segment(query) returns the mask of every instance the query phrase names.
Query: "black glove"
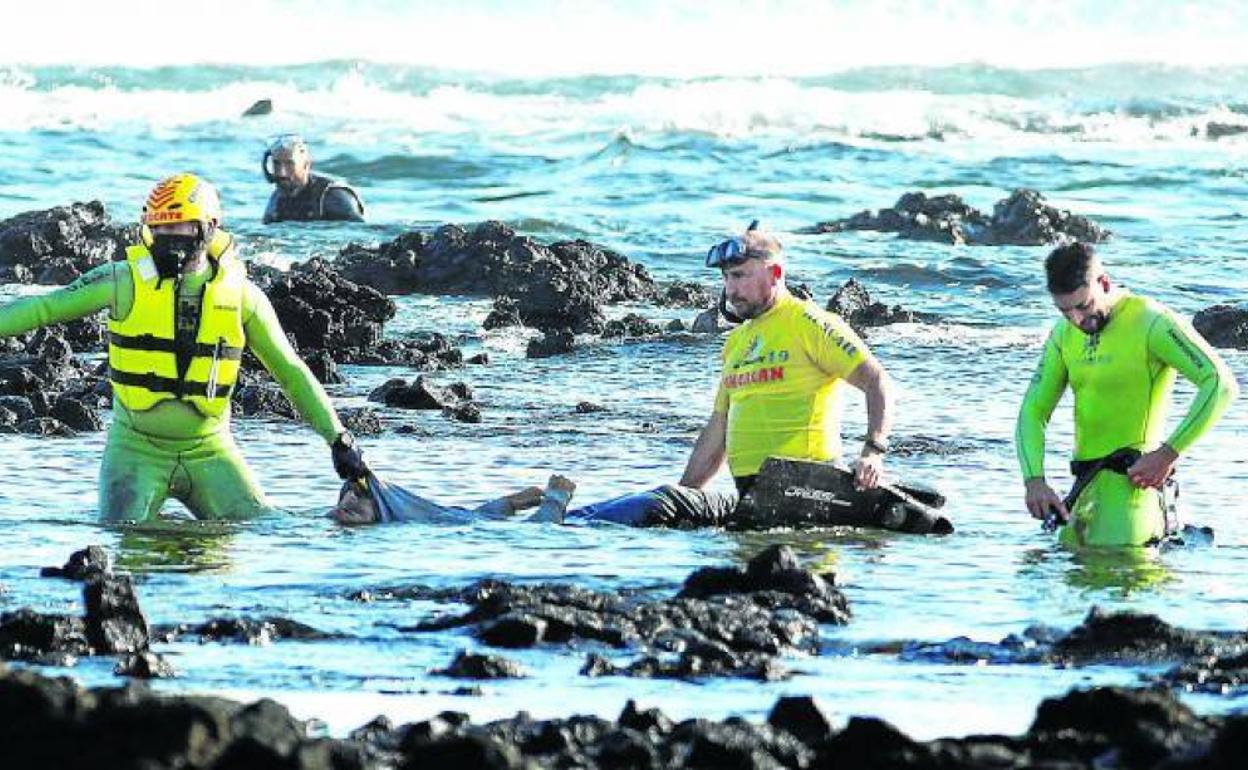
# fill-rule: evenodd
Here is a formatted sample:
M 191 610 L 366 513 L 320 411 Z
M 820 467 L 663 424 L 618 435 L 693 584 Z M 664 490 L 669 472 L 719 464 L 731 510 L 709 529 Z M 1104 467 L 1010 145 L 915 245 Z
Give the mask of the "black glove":
M 362 450 L 357 446 L 351 433 L 345 431 L 339 435 L 331 446 L 333 463 L 336 472 L 343 480 L 352 481 L 363 478 L 369 473 L 369 469 L 362 457 Z

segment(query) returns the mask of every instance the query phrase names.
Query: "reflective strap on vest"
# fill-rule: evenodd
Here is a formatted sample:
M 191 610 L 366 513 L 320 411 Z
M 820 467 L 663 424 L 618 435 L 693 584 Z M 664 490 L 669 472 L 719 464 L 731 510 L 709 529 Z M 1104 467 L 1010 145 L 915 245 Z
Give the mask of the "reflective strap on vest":
M 113 382 L 128 386 L 143 388 L 152 392 L 176 394 L 180 397 L 197 396 L 204 398 L 215 398 L 226 399 L 232 394 L 235 384 L 221 384 L 216 387 L 216 392 L 210 396 L 208 392 L 208 383 L 189 381 L 180 381 L 174 378 L 161 377 L 154 374 L 138 374 L 110 369 L 110 377 Z
M 123 349 L 177 353 L 179 351 L 175 340 L 161 338 L 148 334 L 133 336 L 124 335 L 114 332 L 110 332 L 110 344 Z M 200 342 L 196 342 L 190 352 L 195 356 L 223 360 L 241 360 L 243 348 L 221 345 L 219 352 L 216 346 Z

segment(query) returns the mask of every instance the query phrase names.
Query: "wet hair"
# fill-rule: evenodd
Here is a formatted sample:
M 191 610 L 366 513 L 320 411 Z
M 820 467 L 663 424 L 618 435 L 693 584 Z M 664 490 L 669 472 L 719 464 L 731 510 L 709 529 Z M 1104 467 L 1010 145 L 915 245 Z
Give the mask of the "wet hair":
M 1069 294 L 1087 285 L 1092 278 L 1099 272 L 1100 262 L 1092 246 L 1082 242 L 1074 242 L 1054 249 L 1047 257 L 1045 263 L 1048 290 L 1052 294 Z

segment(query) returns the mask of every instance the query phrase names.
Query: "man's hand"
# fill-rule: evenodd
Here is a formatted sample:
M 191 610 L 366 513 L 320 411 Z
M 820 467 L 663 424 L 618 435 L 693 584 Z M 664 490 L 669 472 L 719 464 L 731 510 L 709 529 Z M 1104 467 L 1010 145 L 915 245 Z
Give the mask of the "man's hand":
M 1143 455 L 1127 470 L 1127 476 L 1134 485 L 1140 488 L 1161 488 L 1172 473 L 1174 466 L 1178 459 L 1178 454 L 1166 444 L 1162 444 L 1159 448 Z
M 331 447 L 334 468 L 341 479 L 348 481 L 353 481 L 365 477 L 370 470 L 362 458 L 362 450 L 357 446 L 351 433 L 345 431 L 336 438 Z
M 864 450 L 855 463 L 854 468 L 854 477 L 856 486 L 860 489 L 870 489 L 875 487 L 880 483 L 882 476 L 883 454 L 868 447 Z
M 1026 506 L 1032 517 L 1041 520 L 1048 518 L 1051 510 L 1055 510 L 1060 523 L 1066 523 L 1070 518 L 1070 514 L 1062 500 L 1043 478 L 1034 478 L 1026 481 Z

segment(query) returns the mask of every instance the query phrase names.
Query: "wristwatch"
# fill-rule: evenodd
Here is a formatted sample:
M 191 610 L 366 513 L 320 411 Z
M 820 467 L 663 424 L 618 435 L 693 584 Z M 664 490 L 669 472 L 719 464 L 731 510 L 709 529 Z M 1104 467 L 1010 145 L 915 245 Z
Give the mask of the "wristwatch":
M 890 448 L 888 441 L 880 441 L 867 436 L 864 442 L 864 446 L 880 454 L 887 454 Z

